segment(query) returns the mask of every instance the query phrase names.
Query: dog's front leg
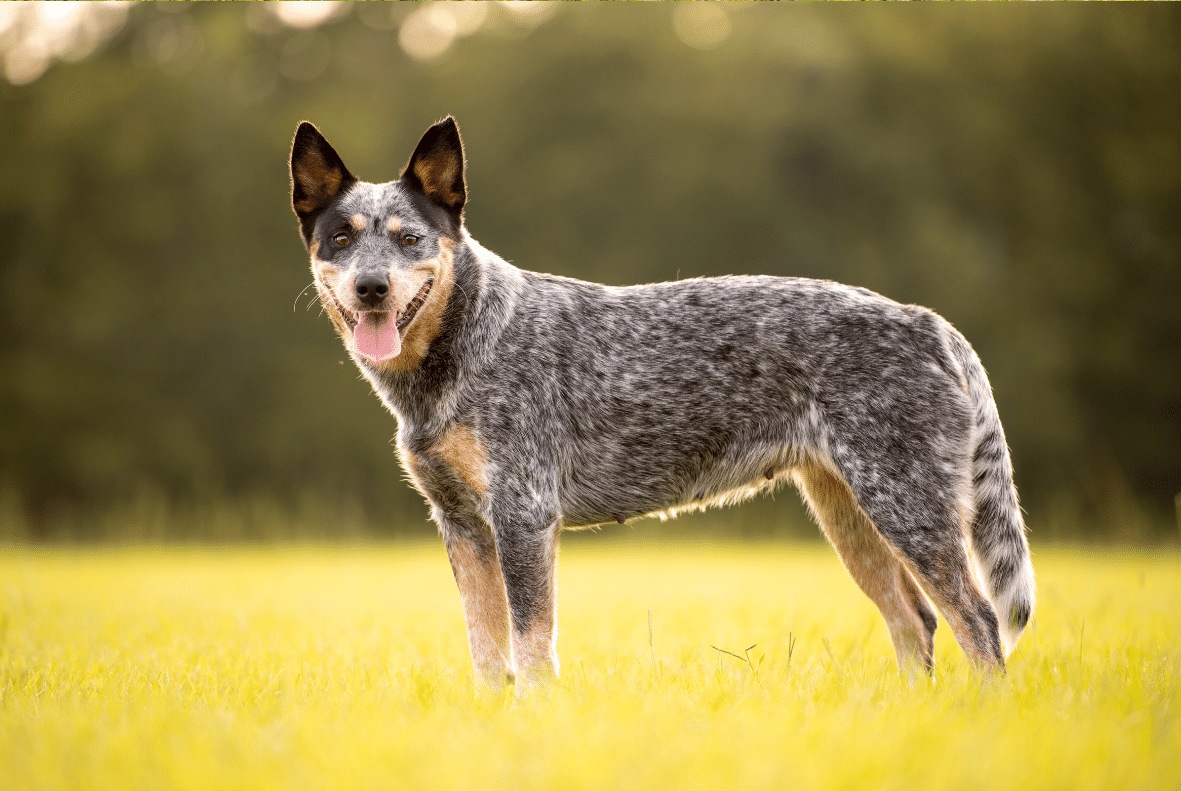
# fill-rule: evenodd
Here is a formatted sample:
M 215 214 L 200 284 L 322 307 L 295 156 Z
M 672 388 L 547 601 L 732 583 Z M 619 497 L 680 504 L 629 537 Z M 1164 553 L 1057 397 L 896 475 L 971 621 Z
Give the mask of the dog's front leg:
M 509 606 L 503 576 L 492 531 L 481 518 L 463 516 L 449 517 L 436 513 L 460 594 L 475 677 L 477 685 L 500 690 L 512 677 Z
M 518 696 L 533 687 L 543 686 L 558 678 L 559 664 L 556 649 L 556 602 L 555 589 L 558 522 L 553 517 L 546 519 L 513 518 L 495 520 L 494 526 L 501 569 L 505 580 L 512 623 L 513 659 Z

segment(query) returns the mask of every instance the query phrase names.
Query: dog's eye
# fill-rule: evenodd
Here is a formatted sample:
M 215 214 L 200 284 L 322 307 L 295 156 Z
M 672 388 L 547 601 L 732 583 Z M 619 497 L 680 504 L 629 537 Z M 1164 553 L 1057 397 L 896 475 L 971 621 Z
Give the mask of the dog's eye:
M 403 237 L 403 244 L 409 246 L 416 244 L 419 240 L 419 237 L 414 235 L 407 235 Z
M 347 245 L 350 240 L 347 234 L 341 233 L 333 237 L 333 239 L 338 245 L 343 246 Z

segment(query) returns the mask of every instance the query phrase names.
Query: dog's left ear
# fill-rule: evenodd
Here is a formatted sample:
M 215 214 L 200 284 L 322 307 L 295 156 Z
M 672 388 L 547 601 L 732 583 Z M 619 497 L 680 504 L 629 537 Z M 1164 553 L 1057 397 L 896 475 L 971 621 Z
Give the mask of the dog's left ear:
M 449 117 L 429 128 L 423 136 L 399 178 L 406 185 L 421 192 L 429 199 L 446 209 L 458 220 L 466 201 L 466 191 L 464 179 L 464 156 L 458 128 L 453 118 Z
M 357 179 L 351 174 L 337 153 L 315 126 L 305 121 L 299 125 L 293 143 L 290 163 L 293 208 L 299 219 L 305 244 L 309 244 L 316 219 L 335 197 L 356 183 Z

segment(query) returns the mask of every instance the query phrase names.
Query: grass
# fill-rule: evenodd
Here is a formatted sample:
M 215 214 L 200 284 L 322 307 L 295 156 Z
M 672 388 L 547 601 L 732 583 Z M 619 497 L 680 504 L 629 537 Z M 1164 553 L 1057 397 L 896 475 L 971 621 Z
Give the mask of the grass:
M 936 678 L 909 686 L 900 682 L 883 622 L 824 546 L 772 544 L 706 546 L 631 544 L 600 540 L 567 542 L 560 571 L 562 681 L 549 697 L 524 701 L 474 692 L 457 595 L 442 548 L 434 544 L 338 548 L 0 550 L 0 789 L 303 789 L 474 788 L 817 789 L 1177 788 L 1181 782 L 1181 731 L 1176 680 L 1181 676 L 1181 559 L 1175 551 L 1157 553 L 1045 550 L 1034 553 L 1042 602 L 1001 681 L 972 676 L 943 624 L 938 632 Z

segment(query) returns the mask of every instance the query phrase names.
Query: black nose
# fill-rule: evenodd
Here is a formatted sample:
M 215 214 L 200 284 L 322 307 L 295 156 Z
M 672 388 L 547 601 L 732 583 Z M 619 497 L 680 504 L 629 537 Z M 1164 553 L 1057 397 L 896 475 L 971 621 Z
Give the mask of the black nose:
M 389 291 L 388 279 L 375 274 L 366 274 L 357 278 L 355 282 L 355 290 L 358 297 L 363 303 L 369 306 L 373 306 L 385 299 Z

